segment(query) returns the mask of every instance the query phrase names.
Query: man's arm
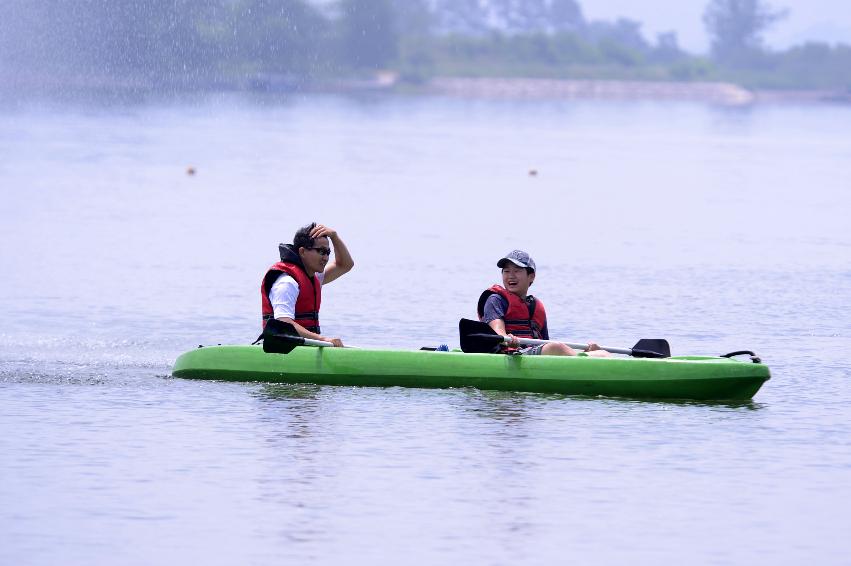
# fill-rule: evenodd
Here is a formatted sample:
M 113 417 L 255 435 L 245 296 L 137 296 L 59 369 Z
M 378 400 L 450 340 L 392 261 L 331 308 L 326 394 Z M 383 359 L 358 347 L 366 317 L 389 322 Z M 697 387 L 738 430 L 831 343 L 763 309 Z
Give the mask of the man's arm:
M 324 271 L 324 277 L 323 284 L 327 284 L 335 280 L 352 269 L 355 264 L 346 246 L 335 230 L 320 224 L 314 228 L 310 234 L 311 238 L 327 237 L 331 240 L 334 250 L 334 259 L 328 263 Z
M 342 347 L 343 344 L 340 338 L 329 338 L 310 331 L 305 328 L 291 318 L 287 317 L 278 317 L 277 320 L 290 323 L 296 330 L 300 337 L 316 340 L 324 341 L 333 343 L 335 347 Z
M 338 338 L 327 338 L 315 333 L 309 331 L 294 320 L 295 306 L 299 292 L 299 286 L 292 277 L 283 273 L 273 285 L 270 294 L 270 301 L 273 307 L 275 319 L 292 324 L 299 336 L 306 338 L 331 342 L 338 347 L 343 346 L 342 341 Z

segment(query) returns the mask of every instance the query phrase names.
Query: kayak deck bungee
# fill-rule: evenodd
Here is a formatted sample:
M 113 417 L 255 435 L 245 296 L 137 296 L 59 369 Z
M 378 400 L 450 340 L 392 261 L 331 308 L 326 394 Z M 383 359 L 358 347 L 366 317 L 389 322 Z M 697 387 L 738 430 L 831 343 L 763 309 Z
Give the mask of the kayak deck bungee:
M 752 398 L 770 376 L 769 368 L 763 364 L 721 357 L 687 356 L 660 359 L 640 358 L 599 358 L 583 356 L 518 356 L 453 352 L 335 348 L 300 346 L 287 354 L 267 353 L 259 346 L 208 346 L 183 353 L 175 362 L 173 376 L 182 378 L 350 386 L 437 388 L 469 387 L 490 390 L 624 397 L 711 400 L 744 400 Z

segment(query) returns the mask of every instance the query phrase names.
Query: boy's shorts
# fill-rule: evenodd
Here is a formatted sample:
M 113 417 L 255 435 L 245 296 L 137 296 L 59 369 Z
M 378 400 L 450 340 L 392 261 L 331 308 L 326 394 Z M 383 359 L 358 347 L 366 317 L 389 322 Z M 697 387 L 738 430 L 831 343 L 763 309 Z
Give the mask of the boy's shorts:
M 541 355 L 544 345 L 538 345 L 534 346 L 530 346 L 525 348 L 521 348 L 518 352 L 519 355 Z

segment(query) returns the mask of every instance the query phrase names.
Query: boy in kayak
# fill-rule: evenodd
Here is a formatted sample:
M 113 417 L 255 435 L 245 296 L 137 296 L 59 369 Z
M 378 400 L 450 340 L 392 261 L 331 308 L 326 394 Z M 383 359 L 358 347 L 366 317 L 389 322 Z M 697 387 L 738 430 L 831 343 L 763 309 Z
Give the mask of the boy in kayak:
M 564 343 L 554 342 L 543 345 L 521 347 L 517 341 L 518 337 L 549 340 L 546 312 L 542 303 L 527 292 L 535 279 L 536 269 L 535 263 L 528 253 L 520 250 L 513 250 L 498 261 L 496 266 L 501 269 L 503 286 L 494 285 L 482 293 L 479 299 L 477 308 L 479 319 L 487 324 L 497 333 L 508 338 L 500 348 L 499 353 L 506 353 L 532 355 L 562 355 L 573 356 L 579 353 Z M 588 355 L 606 357 L 612 355 L 594 343 L 590 343 Z
M 337 347 L 344 346 L 340 338 L 327 338 L 320 334 L 319 313 L 321 301 L 321 287 L 335 280 L 352 269 L 354 262 L 345 245 L 335 230 L 314 222 L 299 229 L 295 235 L 292 244 L 279 244 L 281 261 L 274 264 L 268 269 L 261 282 L 261 303 L 263 327 L 273 318 L 292 324 L 302 338 L 331 342 Z M 330 260 L 332 252 L 331 243 L 336 257 Z

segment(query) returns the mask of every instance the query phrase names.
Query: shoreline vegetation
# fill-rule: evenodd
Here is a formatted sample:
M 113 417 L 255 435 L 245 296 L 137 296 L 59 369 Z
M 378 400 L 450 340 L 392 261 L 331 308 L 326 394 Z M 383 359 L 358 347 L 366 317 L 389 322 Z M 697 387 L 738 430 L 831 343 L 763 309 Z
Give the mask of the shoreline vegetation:
M 813 104 L 830 103 L 851 104 L 851 90 L 809 89 L 805 90 L 751 89 L 729 82 L 715 81 L 625 80 L 601 79 L 568 79 L 525 77 L 438 76 L 414 83 L 405 82 L 396 71 L 387 70 L 359 76 L 311 80 L 284 74 L 262 73 L 237 81 L 224 80 L 205 84 L 203 88 L 189 88 L 179 84 L 168 87 L 141 79 L 119 80 L 109 77 L 45 77 L 34 75 L 27 77 L 0 77 L 0 83 L 9 89 L 28 96 L 48 91 L 61 92 L 67 96 L 86 95 L 139 98 L 147 95 L 242 92 L 287 95 L 323 94 L 380 94 L 429 95 L 457 98 L 503 100 L 577 100 L 702 102 L 722 106 L 746 106 L 756 104 Z
M 99 95 L 143 97 L 148 95 L 232 91 L 287 93 L 344 92 L 391 92 L 480 98 L 517 99 L 685 100 L 735 106 L 766 102 L 851 102 L 851 45 L 811 42 L 781 51 L 770 51 L 761 40 L 764 31 L 789 14 L 757 0 L 708 0 L 703 20 L 713 46 L 709 55 L 695 55 L 680 49 L 675 31 L 659 34 L 653 42 L 643 36 L 640 22 L 622 18 L 613 22 L 586 20 L 577 0 L 285 0 L 114 0 L 109 3 L 87 2 L 73 11 L 51 0 L 8 0 L 0 9 L 0 96 L 58 96 Z

